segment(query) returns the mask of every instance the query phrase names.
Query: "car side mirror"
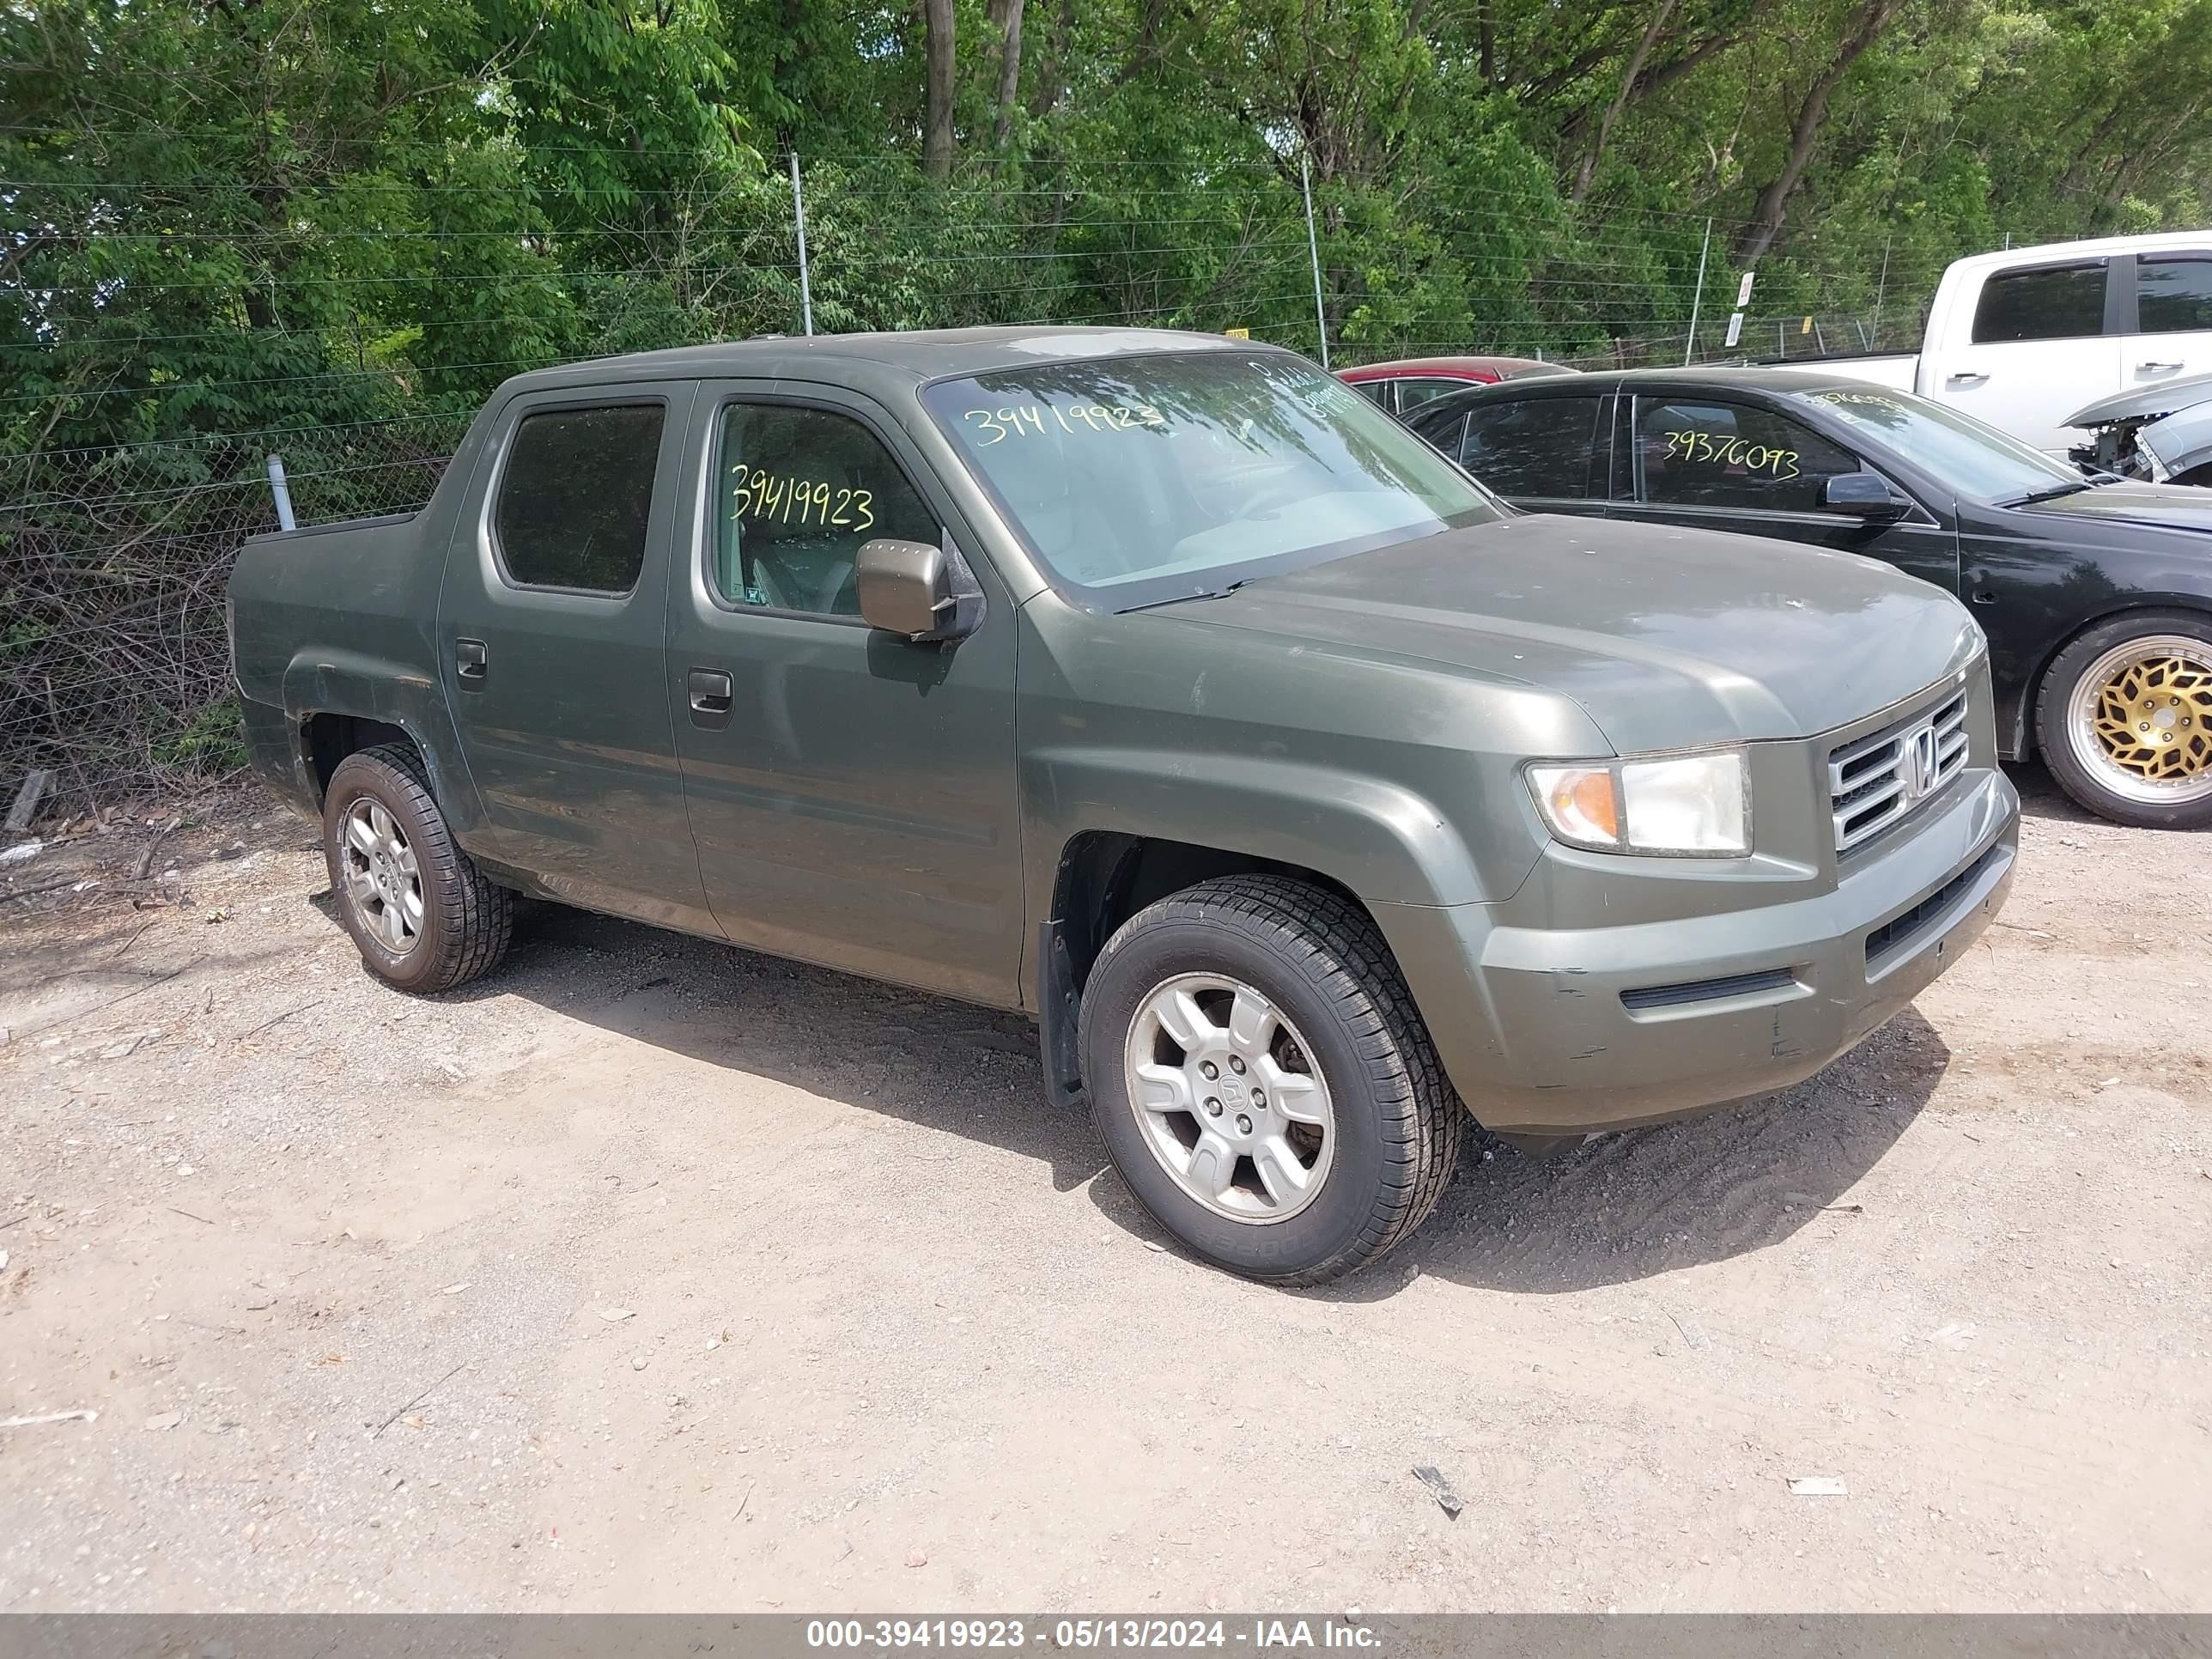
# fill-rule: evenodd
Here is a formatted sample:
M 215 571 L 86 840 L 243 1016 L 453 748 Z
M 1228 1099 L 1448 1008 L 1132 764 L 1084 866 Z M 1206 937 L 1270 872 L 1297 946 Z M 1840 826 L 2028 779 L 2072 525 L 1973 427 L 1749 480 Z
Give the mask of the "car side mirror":
M 855 566 L 857 594 L 861 615 L 871 627 L 902 636 L 913 642 L 949 642 L 966 637 L 981 625 L 984 610 L 983 590 L 957 551 L 945 546 L 889 538 L 869 540 L 858 550 Z
M 1863 471 L 1831 476 L 1823 485 L 1820 501 L 1823 509 L 1856 517 L 1870 523 L 1892 523 L 1911 512 L 1911 504 L 1894 495 L 1887 483 L 1875 473 Z

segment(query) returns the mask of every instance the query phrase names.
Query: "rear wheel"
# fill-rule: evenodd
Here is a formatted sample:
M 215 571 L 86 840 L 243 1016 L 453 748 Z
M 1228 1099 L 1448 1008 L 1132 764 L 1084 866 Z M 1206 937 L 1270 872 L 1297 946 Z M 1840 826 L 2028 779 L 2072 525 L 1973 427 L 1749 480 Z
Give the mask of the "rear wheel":
M 343 922 L 371 972 L 399 988 L 423 994 L 448 990 L 487 971 L 502 957 L 511 937 L 513 896 L 491 882 L 453 842 L 433 796 L 418 757 L 396 744 L 355 753 L 337 764 L 325 793 L 324 845 L 334 900 Z
M 1207 1261 L 1257 1279 L 1304 1285 L 1335 1279 L 1381 1255 L 1411 1233 L 1436 1206 L 1455 1160 L 1464 1111 L 1443 1074 L 1409 994 L 1372 921 L 1344 897 L 1307 884 L 1269 876 L 1210 880 L 1158 902 L 1129 920 L 1106 945 L 1084 988 L 1080 1036 L 1085 1075 L 1100 1135 L 1130 1189 L 1163 1224 Z
M 2199 828 L 2212 823 L 2212 621 L 2187 611 L 2155 611 L 2120 617 L 2091 629 L 2062 651 L 2045 676 L 2038 700 L 2038 733 L 2047 765 L 2067 793 L 2085 808 L 2112 821 L 2146 828 Z

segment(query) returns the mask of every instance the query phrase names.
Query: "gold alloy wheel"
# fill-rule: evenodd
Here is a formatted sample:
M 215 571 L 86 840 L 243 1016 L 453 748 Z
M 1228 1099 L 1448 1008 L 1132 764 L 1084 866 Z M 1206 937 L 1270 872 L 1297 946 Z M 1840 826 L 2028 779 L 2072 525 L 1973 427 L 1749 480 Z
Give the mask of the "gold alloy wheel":
M 2074 689 L 2070 725 L 2077 758 L 2107 787 L 2133 800 L 2153 802 L 2193 800 L 2212 793 L 2212 647 L 2185 635 L 2142 637 L 2114 647 L 2089 666 Z

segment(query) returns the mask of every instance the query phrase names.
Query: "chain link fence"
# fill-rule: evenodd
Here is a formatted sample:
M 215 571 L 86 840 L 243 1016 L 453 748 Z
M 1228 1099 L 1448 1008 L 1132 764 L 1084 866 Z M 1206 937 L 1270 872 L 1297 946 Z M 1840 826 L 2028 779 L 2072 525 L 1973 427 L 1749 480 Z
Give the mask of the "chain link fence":
M 428 416 L 357 428 L 333 428 L 0 458 L 0 782 L 34 767 L 55 771 L 68 810 L 91 810 L 103 793 L 177 770 L 222 771 L 239 763 L 225 622 L 225 588 L 238 548 L 247 537 L 277 528 L 264 456 L 282 447 L 301 523 L 416 508 L 429 495 L 465 422 Z
M 1553 217 L 1534 228 L 1515 202 L 1425 245 L 1345 220 L 1291 168 L 1196 175 L 1133 167 L 1089 176 L 985 170 L 936 187 L 832 159 L 803 170 L 804 239 L 793 189 L 775 173 L 688 201 L 674 230 L 629 264 L 464 241 L 438 246 L 446 274 L 392 345 L 385 276 L 330 277 L 327 260 L 290 258 L 325 234 L 299 230 L 300 248 L 241 248 L 268 270 L 262 299 L 281 311 L 291 285 L 315 285 L 321 319 L 311 333 L 215 317 L 198 332 L 115 334 L 124 291 L 81 301 L 0 286 L 33 323 L 0 366 L 19 372 L 28 351 L 47 372 L 43 391 L 0 380 L 0 413 L 54 411 L 46 429 L 67 439 L 115 397 L 166 417 L 192 399 L 204 434 L 0 453 L 0 793 L 29 767 L 52 769 L 70 811 L 175 769 L 221 771 L 240 762 L 223 622 L 225 586 L 240 543 L 276 525 L 265 459 L 282 453 L 300 524 L 416 508 L 427 500 L 479 398 L 507 374 L 567 357 L 781 332 L 1008 323 L 1078 323 L 1237 330 L 1346 365 L 1397 356 L 1468 352 L 1533 356 L 1589 368 L 1914 348 L 1921 307 L 1940 270 L 1801 273 L 1793 291 L 1838 295 L 1844 303 L 1747 318 L 1738 345 L 1725 343 L 1735 280 L 1717 254 L 1730 228 L 1690 214 Z M 283 374 L 226 380 L 161 369 L 179 347 L 234 336 L 282 344 Z M 574 325 L 556 349 L 526 327 L 501 331 L 502 295 L 538 304 L 550 283 Z M 53 363 L 93 365 L 58 392 Z

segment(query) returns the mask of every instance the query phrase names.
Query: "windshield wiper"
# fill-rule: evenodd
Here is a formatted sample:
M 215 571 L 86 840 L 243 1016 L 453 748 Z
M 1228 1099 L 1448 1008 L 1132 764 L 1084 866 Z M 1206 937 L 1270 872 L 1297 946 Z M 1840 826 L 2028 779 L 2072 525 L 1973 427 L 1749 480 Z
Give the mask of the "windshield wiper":
M 1127 614 L 1190 601 L 1221 599 L 1233 593 L 1245 585 L 1249 579 L 1239 579 L 1218 590 L 1200 590 L 1190 592 L 1176 594 L 1122 608 L 1118 614 Z
M 2066 483 L 1999 500 L 1995 505 L 2008 508 L 2029 506 L 2086 491 L 2094 487 L 2091 483 L 2084 480 Z

